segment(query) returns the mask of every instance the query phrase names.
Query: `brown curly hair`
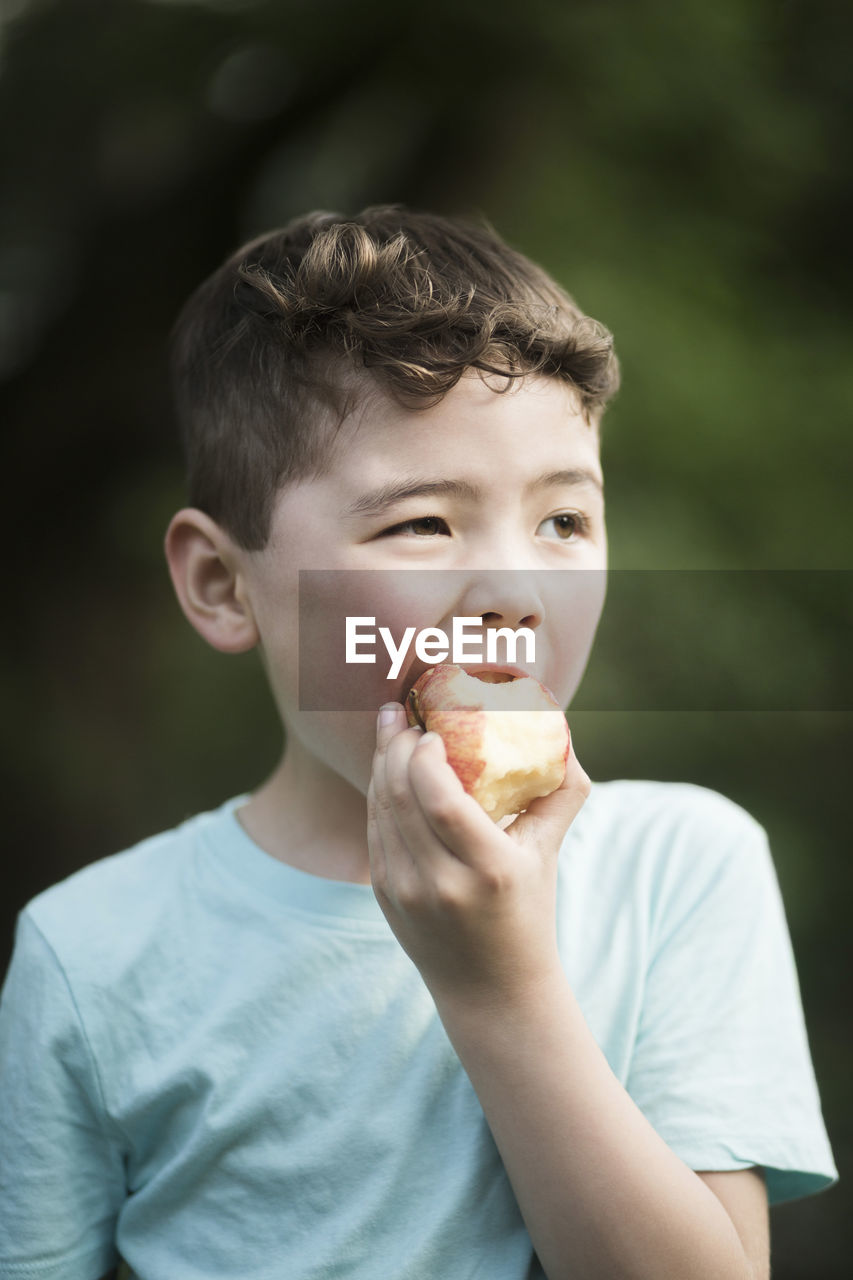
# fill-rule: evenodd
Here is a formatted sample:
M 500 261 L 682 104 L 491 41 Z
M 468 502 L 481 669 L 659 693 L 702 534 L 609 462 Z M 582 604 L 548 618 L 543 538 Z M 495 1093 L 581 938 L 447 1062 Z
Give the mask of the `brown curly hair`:
M 173 373 L 176 402 L 188 473 L 189 501 L 215 518 L 244 549 L 262 549 L 267 543 L 273 500 L 284 483 L 323 471 L 334 432 L 365 390 L 365 381 L 409 408 L 433 406 L 471 369 L 502 376 L 506 384 L 533 372 L 556 376 L 574 388 L 587 421 L 597 420 L 620 380 L 610 332 L 580 311 L 572 299 L 539 267 L 504 243 L 491 228 L 393 206 L 371 207 L 351 219 L 327 212 L 313 212 L 243 246 L 193 294 L 180 315 L 173 334 Z

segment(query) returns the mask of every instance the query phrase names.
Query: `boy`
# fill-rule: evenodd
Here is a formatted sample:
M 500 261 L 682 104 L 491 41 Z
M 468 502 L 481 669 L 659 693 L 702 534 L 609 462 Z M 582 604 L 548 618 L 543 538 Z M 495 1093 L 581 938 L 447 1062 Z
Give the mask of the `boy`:
M 427 613 L 434 627 L 473 615 L 488 629 L 529 627 L 537 637 L 535 671 L 567 706 L 580 679 L 601 605 L 600 593 L 567 629 L 561 618 L 562 569 L 599 583 L 607 565 L 598 423 L 618 380 L 610 337 L 542 272 L 487 230 L 383 207 L 350 220 L 316 213 L 245 247 L 195 293 L 177 326 L 175 368 L 192 503 L 171 520 L 165 548 L 180 606 L 200 635 L 224 653 L 258 648 L 287 737 L 283 759 L 264 785 L 129 851 L 91 866 L 36 899 L 22 915 L 0 1016 L 0 1275 L 95 1280 L 122 1258 L 139 1280 L 356 1277 L 426 1280 L 591 1277 L 729 1279 L 768 1276 L 767 1202 L 815 1192 L 836 1178 L 812 1073 L 783 911 L 762 829 L 729 801 L 694 786 L 590 782 L 572 752 L 563 785 L 510 822 L 492 824 L 447 765 L 441 740 L 407 725 L 401 702 L 426 664 L 410 654 L 392 682 L 359 668 L 335 671 L 328 578 L 388 592 L 383 605 L 402 616 L 409 571 L 430 569 Z M 310 655 L 339 682 L 342 709 L 308 710 L 299 699 L 300 663 Z M 379 715 L 345 702 L 355 678 L 389 690 Z M 318 628 L 299 652 L 299 612 L 330 621 Z

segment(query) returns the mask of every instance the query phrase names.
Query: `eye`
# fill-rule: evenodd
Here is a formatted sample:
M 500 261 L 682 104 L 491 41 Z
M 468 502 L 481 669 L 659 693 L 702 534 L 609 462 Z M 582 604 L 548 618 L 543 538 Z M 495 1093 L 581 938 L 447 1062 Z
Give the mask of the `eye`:
M 566 542 L 572 541 L 587 534 L 589 530 L 589 520 L 581 514 L 576 512 L 564 512 L 548 518 L 540 526 L 540 532 L 550 525 L 554 532 L 555 540 L 560 540 Z
M 435 516 L 425 516 L 401 522 L 385 531 L 381 536 L 392 536 L 400 534 L 423 538 L 430 538 L 440 535 L 449 535 L 449 528 L 443 518 Z

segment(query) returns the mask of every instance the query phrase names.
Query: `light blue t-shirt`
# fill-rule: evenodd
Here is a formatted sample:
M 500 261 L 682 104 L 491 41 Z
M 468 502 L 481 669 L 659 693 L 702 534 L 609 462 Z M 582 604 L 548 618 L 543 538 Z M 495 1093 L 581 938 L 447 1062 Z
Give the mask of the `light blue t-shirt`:
M 140 1280 L 526 1280 L 533 1250 L 475 1094 L 449 1043 L 421 978 L 391 932 L 369 887 L 315 878 L 278 862 L 253 843 L 235 816 L 245 796 L 80 872 L 35 899 L 20 917 L 15 951 L 0 1005 L 0 1278 L 95 1280 L 122 1255 Z M 572 989 L 613 1071 L 665 1141 L 694 1170 L 727 1170 L 764 1165 L 771 1202 L 811 1194 L 837 1178 L 820 1110 L 784 913 L 764 832 L 744 811 L 715 794 L 686 784 L 597 783 L 561 853 L 558 932 Z

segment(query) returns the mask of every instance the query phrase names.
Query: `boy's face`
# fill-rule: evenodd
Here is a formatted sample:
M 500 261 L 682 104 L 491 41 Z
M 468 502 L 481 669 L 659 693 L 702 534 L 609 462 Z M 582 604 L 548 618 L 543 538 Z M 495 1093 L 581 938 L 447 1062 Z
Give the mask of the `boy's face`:
M 580 416 L 572 391 L 554 378 L 530 377 L 501 392 L 469 373 L 436 407 L 411 411 L 379 395 L 371 395 L 341 427 L 327 473 L 283 488 L 275 504 L 269 542 L 262 552 L 240 552 L 245 584 L 273 694 L 286 727 L 314 757 L 366 793 L 375 741 L 375 715 L 381 702 L 402 701 L 417 676 L 433 663 L 418 660 L 412 644 L 395 679 L 387 680 L 388 660 L 379 641 L 376 666 L 342 664 L 344 617 L 373 616 L 399 636 L 407 625 L 439 627 L 450 635 L 453 617 L 481 616 L 486 627 L 532 628 L 536 637 L 536 666 L 522 662 L 567 705 L 580 682 L 603 602 L 607 553 L 598 432 Z M 299 708 L 299 610 L 312 621 L 310 648 L 303 630 L 303 661 L 328 674 L 341 703 L 334 711 Z M 303 575 L 300 594 L 299 570 L 336 570 L 334 574 Z

